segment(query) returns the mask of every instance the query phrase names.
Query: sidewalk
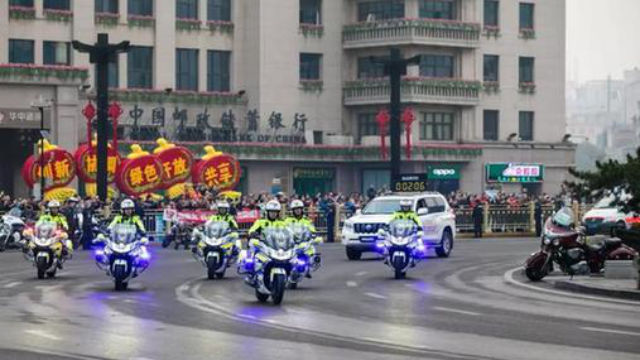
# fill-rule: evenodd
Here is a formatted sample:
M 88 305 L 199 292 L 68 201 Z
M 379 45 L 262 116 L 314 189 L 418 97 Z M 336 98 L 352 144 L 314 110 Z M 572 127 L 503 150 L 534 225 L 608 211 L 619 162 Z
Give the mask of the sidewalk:
M 623 279 L 619 280 L 607 279 L 603 277 L 587 277 L 577 276 L 572 279 L 566 276 L 557 276 L 559 277 L 549 276 L 546 280 L 553 283 L 553 286 L 557 289 L 565 290 L 573 292 L 611 297 L 628 300 L 635 300 L 640 301 L 640 290 L 637 289 L 637 281 L 634 279 Z

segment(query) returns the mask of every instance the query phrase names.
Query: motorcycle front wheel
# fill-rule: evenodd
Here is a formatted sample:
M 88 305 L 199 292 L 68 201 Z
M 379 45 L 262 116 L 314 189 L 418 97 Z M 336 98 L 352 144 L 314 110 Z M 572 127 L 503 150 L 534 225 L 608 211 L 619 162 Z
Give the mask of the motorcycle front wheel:
M 401 279 L 405 277 L 406 276 L 406 272 L 402 271 L 402 270 L 404 266 L 403 259 L 398 257 L 399 258 L 396 258 L 393 265 L 394 267 L 395 279 Z
M 530 280 L 536 282 L 542 280 L 548 273 L 547 268 L 546 270 L 544 266 L 540 267 L 534 267 L 528 267 L 525 269 L 525 273 L 527 277 Z
M 121 280 L 115 280 L 115 290 L 118 291 L 123 291 L 127 290 L 128 286 L 128 282 L 125 282 Z
M 283 274 L 277 274 L 273 279 L 271 286 L 272 300 L 275 305 L 279 305 L 282 302 L 286 285 L 286 276 Z

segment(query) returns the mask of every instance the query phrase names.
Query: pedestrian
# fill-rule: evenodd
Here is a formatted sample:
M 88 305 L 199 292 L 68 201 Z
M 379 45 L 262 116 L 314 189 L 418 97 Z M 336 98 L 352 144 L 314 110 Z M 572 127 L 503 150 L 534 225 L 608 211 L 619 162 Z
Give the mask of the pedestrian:
M 376 190 L 373 184 L 368 188 L 367 192 L 367 196 L 369 201 L 376 197 Z
M 541 203 L 538 199 L 535 204 L 534 212 L 535 228 L 536 236 L 540 238 L 542 231 L 542 207 Z
M 483 214 L 483 207 L 481 202 L 478 202 L 474 208 L 473 207 L 472 215 L 474 226 L 474 238 L 481 238 L 482 236 Z

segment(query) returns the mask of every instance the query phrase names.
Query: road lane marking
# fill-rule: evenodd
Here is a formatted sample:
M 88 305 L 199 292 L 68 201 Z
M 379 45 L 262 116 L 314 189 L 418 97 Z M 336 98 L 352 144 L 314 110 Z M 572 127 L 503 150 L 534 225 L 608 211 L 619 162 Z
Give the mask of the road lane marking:
M 20 281 L 15 281 L 17 282 L 12 282 L 5 285 L 3 287 L 7 289 L 15 287 L 23 283 Z
M 365 275 L 369 273 L 366 271 L 362 271 L 355 274 L 356 277 L 360 277 Z
M 482 314 L 475 312 L 451 308 L 435 306 L 431 309 L 438 311 L 445 312 L 454 313 L 472 316 L 478 316 L 482 315 Z
M 358 285 L 358 283 L 354 281 L 347 281 L 346 283 L 347 287 L 357 287 Z
M 376 293 L 366 292 L 368 293 L 364 293 L 364 295 L 374 298 L 379 299 L 387 299 L 387 297 Z
M 61 338 L 49 333 L 42 330 L 35 329 L 31 329 L 29 330 L 25 330 L 25 333 L 33 335 L 42 337 L 50 340 L 54 340 L 58 341 L 62 339 Z
M 633 332 L 620 330 L 612 329 L 599 328 L 589 327 L 580 327 L 580 329 L 593 332 L 598 332 L 616 334 L 625 335 L 636 336 L 640 336 L 640 332 Z

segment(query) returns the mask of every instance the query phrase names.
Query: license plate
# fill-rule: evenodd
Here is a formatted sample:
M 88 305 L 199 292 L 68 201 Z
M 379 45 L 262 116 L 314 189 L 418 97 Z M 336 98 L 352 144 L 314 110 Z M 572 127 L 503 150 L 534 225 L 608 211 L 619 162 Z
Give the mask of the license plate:
M 365 237 L 360 237 L 360 241 L 365 242 L 372 242 L 377 240 L 377 237 L 373 236 L 363 236 Z

